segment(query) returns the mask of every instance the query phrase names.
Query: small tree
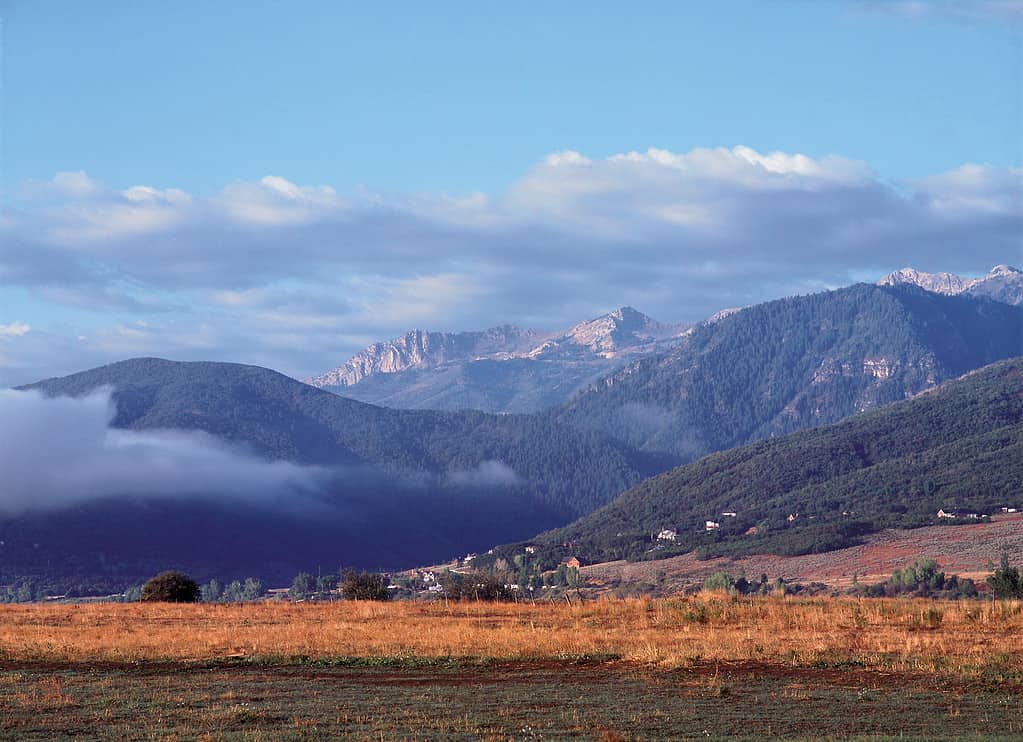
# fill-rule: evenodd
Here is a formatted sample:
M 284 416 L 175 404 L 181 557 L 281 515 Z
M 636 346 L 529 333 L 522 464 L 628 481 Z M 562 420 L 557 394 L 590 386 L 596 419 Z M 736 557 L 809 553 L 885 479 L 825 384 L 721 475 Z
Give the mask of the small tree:
M 390 599 L 390 594 L 387 588 L 388 581 L 383 575 L 365 572 L 358 574 L 353 570 L 346 570 L 342 576 L 340 587 L 342 598 L 349 600 L 366 600 L 385 601 Z
M 146 602 L 162 602 L 185 603 L 195 602 L 199 599 L 200 593 L 198 584 L 188 576 L 180 572 L 172 571 L 166 571 L 153 577 L 143 585 L 140 600 Z
M 238 602 L 242 600 L 242 586 L 240 580 L 233 580 L 225 586 L 222 593 L 221 600 L 225 602 Z
M 202 601 L 209 603 L 217 602 L 221 599 L 223 588 L 221 584 L 214 578 L 200 587 Z
M 246 579 L 241 591 L 241 596 L 242 600 L 251 601 L 258 599 L 264 594 L 264 585 L 259 579 L 250 577 Z
M 327 574 L 325 575 L 321 575 L 316 578 L 316 588 L 318 593 L 323 594 L 327 594 L 338 587 L 339 580 L 339 576 L 334 574 Z
M 1010 566 L 1007 553 L 1003 553 L 1001 558 L 1000 567 L 987 579 L 987 583 L 991 587 L 994 597 L 1001 599 L 1023 598 L 1023 581 L 1017 568 Z
M 310 573 L 300 572 L 293 580 L 288 592 L 289 598 L 293 600 L 303 600 L 312 595 L 315 591 L 315 580 Z

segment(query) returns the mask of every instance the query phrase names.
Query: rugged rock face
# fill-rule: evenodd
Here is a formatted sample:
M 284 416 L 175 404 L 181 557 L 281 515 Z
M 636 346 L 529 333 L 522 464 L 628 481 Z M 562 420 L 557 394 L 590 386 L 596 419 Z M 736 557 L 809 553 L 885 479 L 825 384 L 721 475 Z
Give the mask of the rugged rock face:
M 528 357 L 537 358 L 565 355 L 593 354 L 610 359 L 621 353 L 677 338 L 689 325 L 663 324 L 630 307 L 626 306 L 592 320 L 580 322 L 565 332 L 550 339 L 529 352 Z
M 911 268 L 905 268 L 895 271 L 879 281 L 878 284 L 892 286 L 902 284 L 911 284 L 932 292 L 948 295 L 968 294 L 978 296 L 984 296 L 1005 303 L 1016 305 L 1023 305 L 1023 272 L 1017 268 L 1003 264 L 993 267 L 986 276 L 979 278 L 964 278 L 948 272 L 928 273 Z
M 671 347 L 681 341 L 690 325 L 661 323 L 630 307 L 623 307 L 605 315 L 579 323 L 560 334 L 502 326 L 478 332 L 441 333 L 413 330 L 402 337 L 370 346 L 339 367 L 310 379 L 305 382 L 365 402 L 401 408 L 446 410 L 472 408 L 495 412 L 532 412 L 559 404 L 593 381 L 628 362 Z
M 999 265 L 992 269 L 985 278 L 980 280 L 968 289 L 967 294 L 985 296 L 998 301 L 1018 306 L 1023 305 L 1023 271 L 1007 265 Z
M 349 387 L 374 374 L 393 374 L 412 368 L 430 368 L 447 362 L 468 361 L 489 357 L 498 359 L 520 355 L 532 348 L 547 336 L 542 332 L 505 325 L 477 332 L 442 333 L 413 329 L 400 338 L 373 344 L 350 359 L 344 364 L 323 374 L 307 379 L 306 383 L 320 388 Z

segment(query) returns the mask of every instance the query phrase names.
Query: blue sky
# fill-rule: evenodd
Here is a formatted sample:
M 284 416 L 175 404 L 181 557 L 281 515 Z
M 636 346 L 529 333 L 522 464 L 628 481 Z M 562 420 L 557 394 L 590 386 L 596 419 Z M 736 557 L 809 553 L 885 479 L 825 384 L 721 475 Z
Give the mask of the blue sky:
M 258 362 L 301 376 L 338 364 L 364 344 L 416 326 L 453 330 L 511 321 L 551 329 L 629 302 L 664 320 L 694 320 L 723 307 L 837 285 L 906 265 L 979 274 L 997 262 L 1020 263 L 1021 60 L 1023 4 L 1014 0 L 963 2 L 725 2 L 485 4 L 481 3 L 68 2 L 0 0 L 3 39 L 0 279 L 0 350 L 0 385 L 136 354 Z
M 64 170 L 83 170 L 117 188 L 141 182 L 208 194 L 228 181 L 279 173 L 295 181 L 347 188 L 362 184 L 387 190 L 495 191 L 504 187 L 528 165 L 555 150 L 574 149 L 595 157 L 655 146 L 675 151 L 736 144 L 822 156 L 833 152 L 866 161 L 890 178 L 923 176 L 968 162 L 1020 164 L 1020 33 L 999 17 L 968 21 L 950 14 L 919 18 L 882 13 L 856 2 L 656 2 L 635 4 L 582 2 L 536 3 L 533 7 L 479 2 L 405 3 L 275 2 L 89 2 L 34 0 L 9 3 L 4 14 L 5 180 L 8 186 Z

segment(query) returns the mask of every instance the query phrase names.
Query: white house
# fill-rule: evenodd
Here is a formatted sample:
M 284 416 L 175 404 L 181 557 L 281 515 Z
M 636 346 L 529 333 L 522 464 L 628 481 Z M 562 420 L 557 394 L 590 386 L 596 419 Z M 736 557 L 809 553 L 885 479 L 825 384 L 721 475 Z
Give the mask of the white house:
M 949 510 L 942 509 L 938 511 L 937 516 L 939 518 L 956 519 L 979 519 L 987 516 L 985 516 L 976 512 L 963 509 L 954 508 Z

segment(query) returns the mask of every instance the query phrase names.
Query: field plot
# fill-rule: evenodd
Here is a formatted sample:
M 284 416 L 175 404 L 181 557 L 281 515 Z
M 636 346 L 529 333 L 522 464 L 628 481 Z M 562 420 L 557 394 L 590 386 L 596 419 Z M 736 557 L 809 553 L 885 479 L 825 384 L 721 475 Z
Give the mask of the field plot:
M 4 606 L 0 617 L 0 735 L 13 739 L 136 738 L 153 739 L 265 739 L 335 737 L 363 739 L 558 739 L 574 737 L 616 739 L 902 736 L 913 738 L 1020 737 L 1023 733 L 1023 660 L 1017 642 L 1023 628 L 1023 603 L 1006 603 L 712 598 L 708 599 L 599 601 L 577 605 L 393 604 L 335 604 Z
M 942 525 L 913 529 L 890 529 L 868 536 L 863 544 L 823 553 L 797 556 L 757 555 L 735 559 L 721 558 L 702 560 L 692 553 L 665 559 L 641 562 L 616 561 L 585 566 L 580 572 L 595 592 L 606 592 L 613 586 L 628 587 L 639 585 L 648 590 L 655 585 L 669 593 L 690 585 L 699 585 L 707 577 L 719 571 L 755 577 L 765 572 L 771 579 L 779 577 L 796 582 L 819 582 L 838 589 L 850 588 L 854 574 L 862 584 L 885 581 L 895 570 L 906 567 L 918 558 L 933 558 L 947 574 L 956 574 L 983 583 L 1004 552 L 1014 564 L 1023 562 L 1023 514 L 997 515 L 985 522 L 955 525 Z

